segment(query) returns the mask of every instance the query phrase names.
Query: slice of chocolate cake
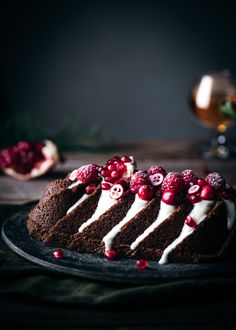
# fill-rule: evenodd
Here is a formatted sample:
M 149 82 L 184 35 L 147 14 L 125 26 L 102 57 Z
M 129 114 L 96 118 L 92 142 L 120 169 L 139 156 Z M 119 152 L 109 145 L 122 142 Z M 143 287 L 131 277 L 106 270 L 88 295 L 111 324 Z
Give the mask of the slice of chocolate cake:
M 217 256 L 221 247 L 224 243 L 228 235 L 227 222 L 227 218 L 224 216 L 226 212 L 225 202 L 218 200 L 208 214 L 207 212 L 206 218 L 195 227 L 186 221 L 179 236 L 169 244 L 164 251 L 160 260 L 161 265 L 167 262 L 188 263 L 197 263 L 205 261 L 209 262 L 209 256 Z M 190 234 L 186 236 L 186 230 L 188 234 L 190 228 Z
M 67 212 L 67 214 L 58 221 L 56 223 L 44 236 L 44 242 L 48 245 L 58 247 L 66 247 L 69 242 L 70 236 L 78 232 L 79 227 L 90 218 L 95 211 L 101 194 L 101 189 L 100 184 L 93 192 L 84 199 L 83 196 L 81 197 L 82 201 L 78 205 L 78 200 Z M 77 204 L 76 208 L 73 206 Z
M 47 234 L 48 230 L 61 218 L 66 215 L 67 210 L 81 197 L 83 193 L 85 188 L 84 184 L 81 184 L 71 189 L 67 188 L 59 188 L 59 191 L 55 192 L 53 188 L 53 193 L 46 193 L 43 198 L 30 212 L 27 222 L 27 227 L 30 234 L 31 235 L 40 240 L 44 240 L 44 234 Z
M 110 208 L 97 219 L 87 226 L 80 232 L 77 233 L 70 238 L 71 242 L 68 247 L 73 250 L 79 250 L 80 252 L 103 253 L 102 242 L 103 237 L 125 216 L 134 200 L 134 195 L 128 190 L 121 199 L 120 199 Z
M 49 230 L 62 218 L 66 215 L 69 209 L 73 208 L 78 201 L 81 201 L 81 197 L 84 196 L 87 190 L 91 190 L 90 187 L 94 190 L 99 180 L 98 173 L 98 165 L 94 164 L 89 164 L 78 169 L 69 174 L 64 180 L 56 180 L 49 184 L 38 204 L 30 212 L 27 222 L 27 227 L 30 234 L 36 238 L 45 241 Z
M 178 236 L 181 231 L 183 225 L 186 217 L 192 207 L 188 200 L 185 200 L 184 203 L 175 208 L 171 209 L 170 213 L 166 213 L 166 215 L 162 216 L 161 211 L 163 207 L 163 202 L 161 202 L 161 208 L 158 215 L 153 223 L 143 232 L 132 241 L 129 248 L 128 255 L 133 258 L 143 258 L 153 260 L 157 260 L 161 256 L 157 256 L 157 251 L 162 251 L 174 238 Z
M 125 255 L 129 251 L 131 243 L 153 223 L 156 218 L 159 211 L 160 203 L 160 198 L 155 197 L 144 206 L 144 208 L 140 210 L 137 214 L 129 219 L 130 220 L 123 225 L 122 221 L 126 220 L 127 214 L 126 214 L 125 218 L 114 227 L 112 229 L 103 239 L 103 245 L 102 247 L 104 252 L 107 250 L 114 250 L 117 254 Z

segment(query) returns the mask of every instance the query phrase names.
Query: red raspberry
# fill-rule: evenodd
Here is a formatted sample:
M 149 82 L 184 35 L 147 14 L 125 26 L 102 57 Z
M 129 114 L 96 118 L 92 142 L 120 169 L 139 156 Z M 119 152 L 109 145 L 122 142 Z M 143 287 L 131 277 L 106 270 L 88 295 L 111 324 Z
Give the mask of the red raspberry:
M 157 173 L 161 173 L 163 176 L 164 177 L 166 176 L 166 172 L 165 169 L 159 166 L 151 166 L 147 172 L 147 173 L 149 176 Z
M 213 187 L 216 191 L 220 192 L 224 190 L 226 185 L 225 179 L 218 173 L 216 172 L 212 172 L 206 176 L 205 181 Z
M 196 174 L 195 174 L 193 170 L 189 169 L 185 169 L 187 170 L 182 171 L 181 175 L 184 181 L 186 186 L 188 186 L 192 183 L 195 184 L 198 178 Z
M 147 173 L 141 171 L 137 171 L 132 177 L 130 183 L 130 188 L 133 193 L 137 193 L 139 189 L 142 185 L 149 185 L 150 183 L 149 178 L 147 174 Z
M 161 191 L 169 191 L 174 192 L 183 193 L 185 188 L 185 184 L 181 174 L 180 174 L 176 172 L 169 172 L 163 181 L 161 189 L 163 190 Z
M 87 183 L 86 184 L 95 182 L 97 181 L 99 177 L 98 176 L 98 165 L 94 164 L 88 164 L 90 165 L 86 165 L 79 168 L 77 174 L 77 179 L 83 183 Z

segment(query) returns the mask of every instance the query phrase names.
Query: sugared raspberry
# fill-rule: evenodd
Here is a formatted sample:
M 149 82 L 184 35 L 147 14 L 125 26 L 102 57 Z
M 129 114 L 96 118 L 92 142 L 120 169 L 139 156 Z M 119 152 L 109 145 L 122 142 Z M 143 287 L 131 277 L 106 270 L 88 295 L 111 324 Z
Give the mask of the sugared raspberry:
M 169 172 L 163 181 L 161 189 L 163 190 L 161 191 L 169 191 L 174 192 L 183 193 L 185 188 L 185 184 L 181 174 L 180 174 L 176 172 Z
M 220 192 L 224 190 L 225 188 L 226 183 L 224 178 L 218 173 L 216 172 L 212 172 L 206 176 L 205 181 L 213 187 L 216 191 Z
M 150 170 L 147 170 L 147 173 L 149 176 L 157 173 L 161 173 L 163 176 L 164 177 L 166 176 L 166 172 L 165 169 L 160 166 L 152 166 L 148 169 Z
M 149 185 L 150 183 L 149 178 L 147 174 L 147 173 L 141 171 L 137 171 L 132 177 L 130 183 L 130 188 L 133 193 L 137 193 L 139 189 L 142 185 Z
M 189 169 L 185 169 L 187 170 L 182 171 L 181 175 L 184 181 L 186 186 L 188 186 L 192 183 L 195 184 L 198 178 L 196 174 L 195 174 L 193 170 Z
M 98 165 L 94 164 L 88 164 L 90 165 L 86 165 L 79 168 L 77 172 L 77 179 L 83 183 L 92 183 L 97 181 L 98 179 Z

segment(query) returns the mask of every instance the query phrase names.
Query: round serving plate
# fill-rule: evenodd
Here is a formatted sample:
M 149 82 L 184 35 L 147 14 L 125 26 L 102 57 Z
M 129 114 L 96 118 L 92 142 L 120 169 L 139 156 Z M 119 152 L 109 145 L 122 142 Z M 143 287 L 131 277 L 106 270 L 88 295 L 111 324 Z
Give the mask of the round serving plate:
M 196 279 L 215 277 L 231 276 L 236 274 L 236 263 L 199 264 L 173 264 L 159 265 L 158 262 L 150 261 L 147 269 L 141 270 L 137 268 L 135 259 L 121 259 L 110 261 L 104 257 L 99 255 L 75 252 L 67 249 L 63 249 L 64 255 L 62 259 L 55 259 L 53 256 L 56 247 L 48 247 L 41 242 L 31 237 L 28 233 L 26 224 L 29 211 L 32 207 L 32 203 L 25 205 L 16 213 L 6 220 L 2 228 L 2 235 L 3 239 L 10 249 L 19 255 L 32 262 L 41 266 L 45 267 L 50 270 L 90 279 L 120 283 L 149 284 L 187 279 Z

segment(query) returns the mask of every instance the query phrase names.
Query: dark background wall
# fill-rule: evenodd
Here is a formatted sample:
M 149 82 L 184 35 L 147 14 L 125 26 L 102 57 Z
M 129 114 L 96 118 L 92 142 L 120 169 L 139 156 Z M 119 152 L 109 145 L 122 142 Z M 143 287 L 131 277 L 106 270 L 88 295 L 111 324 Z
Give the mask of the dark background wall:
M 1 116 L 17 122 L 20 127 L 28 120 L 33 128 L 36 122 L 48 135 L 64 127 L 78 134 L 86 133 L 86 130 L 100 128 L 105 138 L 128 139 L 167 138 L 207 138 L 208 132 L 193 119 L 188 109 L 187 99 L 189 90 L 195 76 L 205 70 L 220 70 L 228 68 L 236 75 L 235 18 L 235 7 L 233 1 L 152 1 L 42 1 L 7 1 L 1 8 L 1 22 L 3 35 L 1 61 L 1 90 L 2 96 Z M 232 128 L 230 133 L 234 138 L 236 130 Z

